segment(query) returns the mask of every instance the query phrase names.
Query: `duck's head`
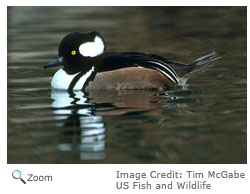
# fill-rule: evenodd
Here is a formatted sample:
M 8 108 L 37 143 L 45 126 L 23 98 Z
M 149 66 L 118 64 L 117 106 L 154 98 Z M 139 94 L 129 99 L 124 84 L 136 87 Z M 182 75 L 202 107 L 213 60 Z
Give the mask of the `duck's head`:
M 86 61 L 90 60 L 103 54 L 105 50 L 105 43 L 103 38 L 99 32 L 95 32 L 85 33 L 81 33 L 77 32 L 71 33 L 65 36 L 62 40 L 59 46 L 58 51 L 58 58 L 54 61 L 51 63 L 44 65 L 44 68 L 52 67 L 62 65 L 64 65 L 64 70 L 71 74 L 76 72 L 85 67 L 82 66 L 86 65 Z

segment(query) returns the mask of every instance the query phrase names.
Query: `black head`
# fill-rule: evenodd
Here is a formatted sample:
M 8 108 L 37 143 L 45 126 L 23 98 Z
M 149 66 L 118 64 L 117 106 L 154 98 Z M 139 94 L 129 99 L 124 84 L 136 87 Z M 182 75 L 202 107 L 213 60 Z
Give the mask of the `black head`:
M 105 50 L 105 43 L 103 38 L 99 32 L 95 32 L 85 33 L 81 33 L 77 32 L 71 33 L 65 36 L 62 40 L 59 46 L 58 51 L 58 58 L 53 62 L 49 64 L 44 65 L 44 68 L 52 67 L 53 66 L 64 65 L 64 69 L 68 72 L 73 73 L 80 71 L 78 70 L 84 68 L 84 63 L 86 63 L 86 61 L 90 60 L 103 54 Z

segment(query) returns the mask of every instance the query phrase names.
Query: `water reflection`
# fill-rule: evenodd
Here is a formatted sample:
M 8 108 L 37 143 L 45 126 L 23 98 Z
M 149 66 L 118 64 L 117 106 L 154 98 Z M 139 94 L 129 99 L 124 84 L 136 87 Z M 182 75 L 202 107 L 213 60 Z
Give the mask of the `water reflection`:
M 97 160 L 106 158 L 105 149 L 105 133 L 106 131 L 102 116 L 95 116 L 94 110 L 95 106 L 95 103 L 88 103 L 89 100 L 82 91 L 78 91 L 70 93 L 64 91 L 52 90 L 51 93 L 51 98 L 54 100 L 51 106 L 54 110 L 55 119 L 57 122 L 57 126 L 60 127 L 67 126 L 68 131 L 64 131 L 62 135 L 61 141 L 58 145 L 59 151 L 71 151 L 76 149 L 80 151 L 80 159 L 85 160 Z M 69 135 L 69 142 L 65 141 Z
M 147 111 L 161 107 L 174 108 L 180 106 L 174 101 L 179 98 L 179 97 L 170 91 L 162 92 L 138 90 L 139 91 L 129 90 L 118 91 L 114 90 L 106 91 L 99 90 L 88 92 L 76 91 L 70 92 L 58 90 L 51 90 L 51 98 L 53 101 L 52 106 L 56 123 L 56 126 L 64 129 L 60 136 L 58 147 L 59 151 L 72 151 L 76 150 L 80 152 L 80 160 L 102 160 L 106 159 L 105 147 L 106 143 L 106 128 L 103 120 L 103 116 L 108 115 L 124 115 Z

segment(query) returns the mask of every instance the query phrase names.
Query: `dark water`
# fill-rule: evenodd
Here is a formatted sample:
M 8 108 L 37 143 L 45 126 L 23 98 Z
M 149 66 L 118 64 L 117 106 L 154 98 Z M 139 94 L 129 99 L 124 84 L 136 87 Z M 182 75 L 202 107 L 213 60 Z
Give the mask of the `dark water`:
M 247 163 L 247 97 L 246 7 L 89 7 L 8 7 L 8 163 Z M 216 50 L 222 58 L 205 72 L 194 75 L 190 79 L 186 87 L 173 90 L 160 92 L 152 91 L 99 91 L 87 93 L 77 92 L 72 94 L 55 92 L 50 90 L 50 81 L 57 68 L 44 70 L 42 65 L 55 59 L 57 55 L 57 48 L 60 41 L 66 34 L 74 31 L 87 32 L 95 30 L 101 32 L 106 41 L 108 51 L 134 51 L 155 53 L 173 60 L 187 62 Z

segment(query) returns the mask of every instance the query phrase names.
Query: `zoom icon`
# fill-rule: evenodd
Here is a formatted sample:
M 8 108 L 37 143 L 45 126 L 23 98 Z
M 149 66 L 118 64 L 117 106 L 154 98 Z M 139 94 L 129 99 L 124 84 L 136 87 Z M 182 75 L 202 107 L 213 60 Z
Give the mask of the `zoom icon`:
M 25 184 L 27 183 L 21 178 L 21 172 L 18 170 L 14 170 L 12 173 L 12 177 L 15 179 L 21 179 L 19 180 Z

